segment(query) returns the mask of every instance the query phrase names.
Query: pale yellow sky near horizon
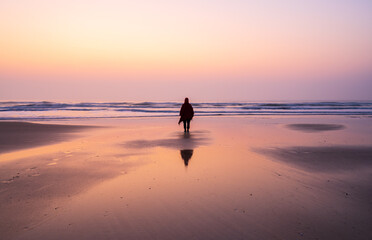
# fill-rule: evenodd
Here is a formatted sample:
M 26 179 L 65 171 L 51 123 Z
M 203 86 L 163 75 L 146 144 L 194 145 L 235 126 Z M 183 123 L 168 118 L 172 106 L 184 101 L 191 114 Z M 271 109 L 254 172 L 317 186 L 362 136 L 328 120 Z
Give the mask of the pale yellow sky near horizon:
M 205 94 L 206 98 L 212 99 L 221 97 L 236 100 L 248 98 L 267 99 L 277 98 L 286 99 L 291 92 L 284 88 L 293 87 L 293 98 L 357 98 L 365 95 L 364 89 L 371 87 L 372 37 L 372 1 L 294 1 L 288 0 L 266 1 L 172 1 L 168 0 L 158 1 L 86 1 L 41 1 L 15 1 L 3 0 L 0 4 L 0 99 L 41 98 L 104 98 L 121 98 L 123 94 L 131 98 L 169 99 L 181 95 Z M 308 93 L 309 87 L 315 88 L 331 86 L 313 95 Z M 72 88 L 79 88 L 80 92 L 71 95 Z M 165 92 L 161 88 L 169 88 Z

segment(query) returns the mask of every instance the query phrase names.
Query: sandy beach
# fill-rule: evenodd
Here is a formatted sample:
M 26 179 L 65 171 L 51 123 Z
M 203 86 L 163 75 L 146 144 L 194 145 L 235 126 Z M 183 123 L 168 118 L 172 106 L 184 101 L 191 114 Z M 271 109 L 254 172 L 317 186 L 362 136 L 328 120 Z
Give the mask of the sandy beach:
M 242 117 L 199 117 L 192 120 L 190 133 L 183 133 L 182 127 L 177 125 L 177 118 L 158 118 L 58 121 L 32 123 L 20 122 L 0 122 L 0 234 L 2 240 L 25 239 L 228 239 L 372 239 L 371 221 L 372 217 L 372 117 L 332 116 L 246 116 Z
M 54 124 L 41 124 L 26 122 L 17 122 L 5 121 L 0 123 L 0 153 L 13 151 L 24 148 L 28 148 L 51 144 L 62 141 L 72 134 L 78 132 L 83 129 L 90 128 L 89 126 L 70 125 Z
M 372 240 L 372 1 L 363 0 L 315 1 L 184 1 L 52 0 L 32 1 L 0 1 L 0 240 L 323 240 Z

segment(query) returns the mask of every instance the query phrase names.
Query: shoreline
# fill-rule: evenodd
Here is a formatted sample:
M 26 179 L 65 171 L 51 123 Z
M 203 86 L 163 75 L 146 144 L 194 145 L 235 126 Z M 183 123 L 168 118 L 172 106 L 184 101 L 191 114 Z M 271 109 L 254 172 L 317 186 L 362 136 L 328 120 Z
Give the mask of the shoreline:
M 349 113 L 302 113 L 258 113 L 236 114 L 199 114 L 195 116 L 204 118 L 213 117 L 271 117 L 269 116 L 278 117 L 328 117 L 339 117 L 362 118 L 360 117 L 368 118 L 372 118 L 372 113 L 359 113 L 351 112 Z M 150 116 L 122 116 L 100 117 L 74 117 L 52 118 L 0 118 L 0 122 L 50 122 L 59 121 L 57 122 L 66 121 L 74 121 L 72 120 L 80 121 L 93 120 L 91 121 L 100 120 L 116 120 L 136 119 L 169 118 L 179 118 L 179 115 L 154 115 Z

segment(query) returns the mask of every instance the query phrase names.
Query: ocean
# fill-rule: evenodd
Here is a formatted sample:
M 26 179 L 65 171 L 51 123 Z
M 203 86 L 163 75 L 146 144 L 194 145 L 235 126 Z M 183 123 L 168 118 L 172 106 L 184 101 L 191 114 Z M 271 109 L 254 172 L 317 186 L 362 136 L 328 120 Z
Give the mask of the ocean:
M 146 117 L 167 117 L 178 116 L 180 107 L 182 103 L 178 102 L 61 102 L 39 101 L 0 101 L 0 120 L 56 120 L 102 118 L 123 118 Z M 192 103 L 196 116 L 225 116 L 248 115 L 359 115 L 372 116 L 372 101 L 331 101 L 327 102 L 319 101 L 307 102 L 216 102 Z

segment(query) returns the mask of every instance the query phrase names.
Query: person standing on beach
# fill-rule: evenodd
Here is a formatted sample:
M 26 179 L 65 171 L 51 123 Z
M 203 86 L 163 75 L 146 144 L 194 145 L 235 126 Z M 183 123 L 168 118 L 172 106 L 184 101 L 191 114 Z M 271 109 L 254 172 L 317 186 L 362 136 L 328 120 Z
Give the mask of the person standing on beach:
M 179 125 L 182 121 L 183 122 L 184 128 L 184 132 L 189 132 L 190 125 L 190 121 L 191 121 L 194 115 L 193 107 L 191 105 L 188 98 L 185 98 L 184 104 L 182 106 L 180 112 L 180 118 L 178 123 Z

